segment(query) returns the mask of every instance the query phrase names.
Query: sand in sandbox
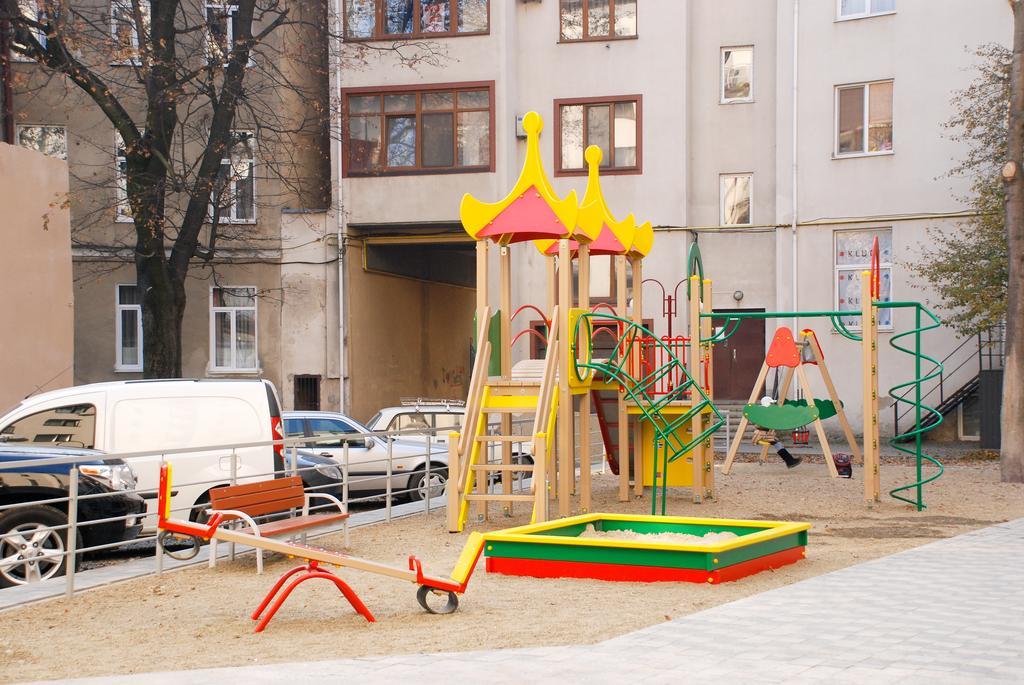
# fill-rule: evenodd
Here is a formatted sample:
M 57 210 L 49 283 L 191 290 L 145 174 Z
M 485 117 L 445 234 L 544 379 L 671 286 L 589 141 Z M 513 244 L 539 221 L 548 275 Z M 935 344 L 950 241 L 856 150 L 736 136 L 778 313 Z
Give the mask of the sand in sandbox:
M 592 524 L 588 524 L 585 529 L 578 537 L 586 539 L 605 539 L 635 542 L 680 545 L 709 545 L 734 539 L 739 536 L 730 531 L 708 532 L 702 536 L 682 533 L 642 533 L 630 530 L 619 530 L 597 531 Z

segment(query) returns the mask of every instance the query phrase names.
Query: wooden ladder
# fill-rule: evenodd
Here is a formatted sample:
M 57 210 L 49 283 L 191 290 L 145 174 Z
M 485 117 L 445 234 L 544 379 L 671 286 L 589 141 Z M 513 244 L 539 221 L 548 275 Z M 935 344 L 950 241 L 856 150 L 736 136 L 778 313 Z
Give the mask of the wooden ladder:
M 480 331 L 463 432 L 454 439 L 449 439 L 449 471 L 452 475 L 449 481 L 448 523 L 450 532 L 462 532 L 468 519 L 470 502 L 502 502 L 507 507 L 516 502 L 533 504 L 532 522 L 545 521 L 548 516 L 548 476 L 557 407 L 555 375 L 558 351 L 557 338 L 557 306 L 552 315 L 544 366 L 540 378 L 486 378 L 486 371 L 490 356 L 490 344 L 486 341 L 486 328 Z M 488 456 L 490 444 L 532 444 L 533 463 L 489 464 Z M 525 435 L 487 433 L 491 416 L 533 416 L 532 432 Z M 511 475 L 516 473 L 532 474 L 531 493 L 512 493 Z M 497 492 L 490 484 L 491 474 L 502 474 L 501 491 Z

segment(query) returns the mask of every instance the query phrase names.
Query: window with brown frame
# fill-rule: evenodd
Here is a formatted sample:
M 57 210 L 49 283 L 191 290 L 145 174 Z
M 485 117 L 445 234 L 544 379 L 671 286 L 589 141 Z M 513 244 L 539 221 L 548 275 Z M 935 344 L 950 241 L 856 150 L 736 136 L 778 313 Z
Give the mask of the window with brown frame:
M 364 40 L 418 37 L 435 37 L 485 34 L 489 32 L 490 0 L 344 0 L 344 34 L 346 40 Z
M 637 34 L 637 0 L 560 0 L 560 10 L 561 40 L 566 42 L 577 41 L 635 38 Z
M 601 168 L 605 174 L 642 173 L 642 97 L 638 95 L 609 98 L 593 98 L 555 101 L 556 147 L 556 175 L 586 174 L 584 152 L 589 145 L 597 145 L 602 151 Z
M 346 139 L 347 147 L 344 172 L 345 176 L 493 171 L 493 83 L 451 84 L 414 90 L 383 89 L 376 92 L 360 89 L 345 92 Z

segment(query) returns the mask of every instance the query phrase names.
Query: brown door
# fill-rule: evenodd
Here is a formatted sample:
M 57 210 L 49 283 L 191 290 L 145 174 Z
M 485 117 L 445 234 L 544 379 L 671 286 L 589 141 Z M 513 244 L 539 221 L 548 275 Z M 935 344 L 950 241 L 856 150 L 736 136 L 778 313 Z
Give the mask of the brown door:
M 765 358 L 765 319 L 742 319 L 738 329 L 729 339 L 714 346 L 713 353 L 714 375 L 714 394 L 716 399 L 747 401 Z M 725 325 L 727 319 L 715 317 L 712 322 L 716 329 Z M 762 311 L 762 310 L 716 310 L 717 313 Z

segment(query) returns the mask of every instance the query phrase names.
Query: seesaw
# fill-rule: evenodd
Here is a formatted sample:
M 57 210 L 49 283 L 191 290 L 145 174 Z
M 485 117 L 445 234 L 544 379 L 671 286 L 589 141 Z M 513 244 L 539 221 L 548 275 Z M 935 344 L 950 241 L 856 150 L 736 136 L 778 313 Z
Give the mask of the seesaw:
M 322 548 L 267 538 L 219 526 L 227 521 L 222 513 L 214 512 L 205 524 L 171 518 L 170 506 L 172 479 L 170 464 L 161 465 L 158 516 L 159 540 L 162 547 L 171 541 L 187 541 L 192 545 L 185 555 L 173 555 L 180 559 L 192 558 L 199 552 L 200 540 L 208 540 L 215 535 L 218 540 L 246 545 L 305 560 L 305 564 L 288 571 L 279 578 L 250 617 L 258 623 L 254 632 L 261 632 L 298 585 L 310 579 L 321 578 L 333 582 L 356 611 L 371 623 L 376 619 L 347 583 L 333 573 L 323 568 L 321 564 L 358 570 L 411 582 L 419 586 L 416 599 L 427 612 L 438 614 L 453 613 L 458 607 L 458 595 L 464 593 L 483 549 L 484 539 L 480 532 L 471 534 L 449 578 L 425 574 L 420 560 L 410 554 L 407 569 L 377 562 Z M 445 597 L 448 601 L 440 607 L 432 606 L 428 601 L 432 596 Z

